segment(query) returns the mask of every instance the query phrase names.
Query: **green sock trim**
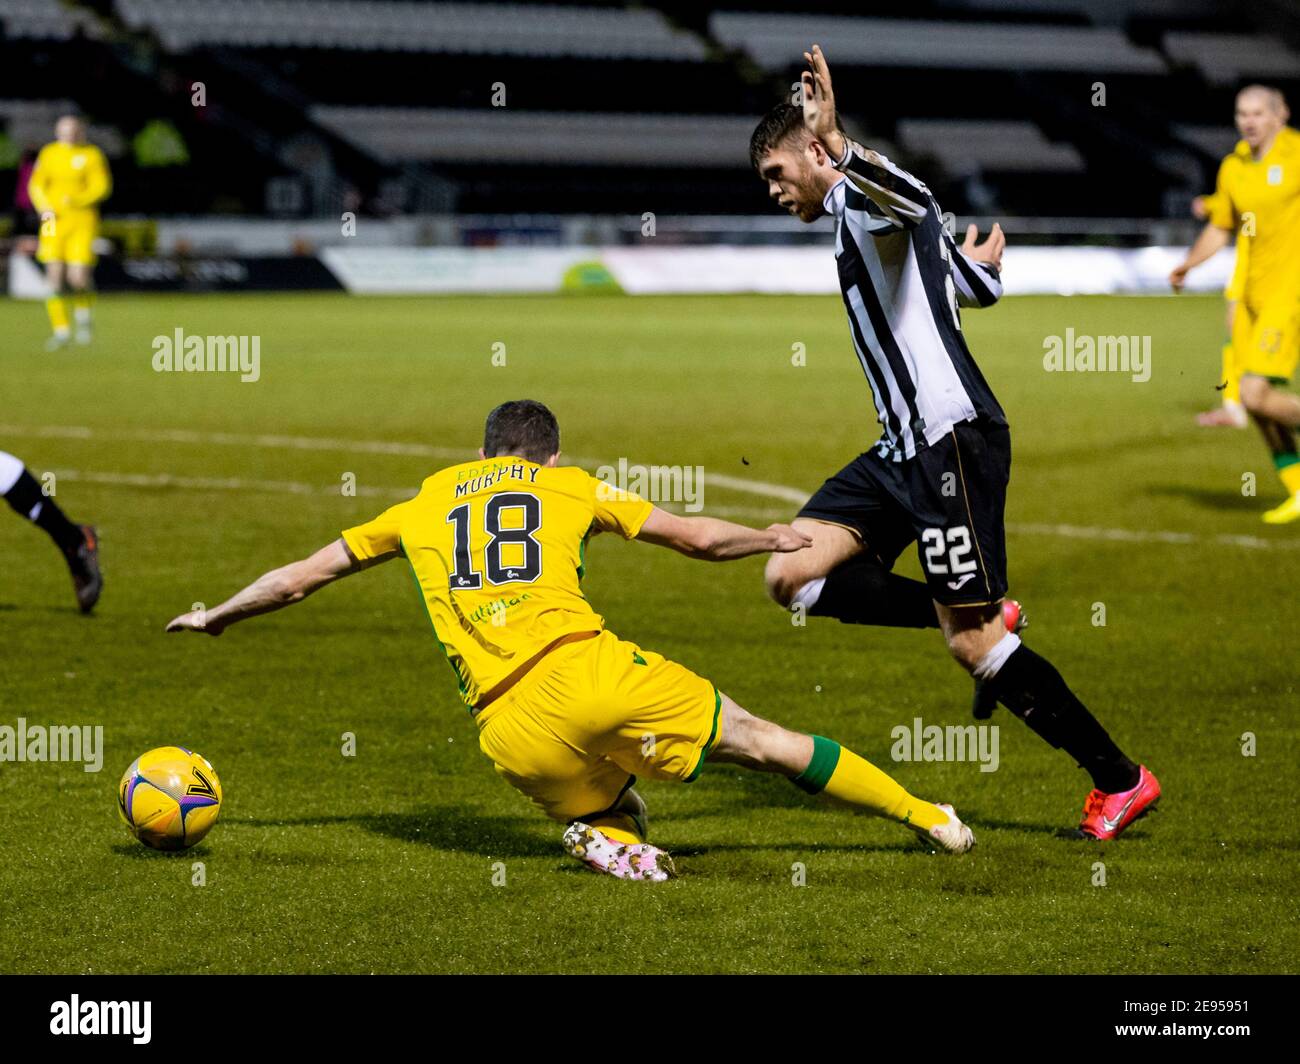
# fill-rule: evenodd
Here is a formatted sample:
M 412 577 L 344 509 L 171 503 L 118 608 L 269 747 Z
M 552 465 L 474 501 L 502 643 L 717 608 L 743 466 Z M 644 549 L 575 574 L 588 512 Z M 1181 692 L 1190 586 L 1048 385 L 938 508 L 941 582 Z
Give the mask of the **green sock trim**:
M 841 747 L 837 742 L 814 734 L 812 737 L 814 746 L 812 758 L 807 768 L 791 781 L 806 793 L 813 794 L 820 793 L 830 781 L 840 758 Z
M 1275 468 L 1280 471 L 1293 465 L 1300 463 L 1300 455 L 1295 452 L 1280 454 L 1275 454 L 1273 457 Z
M 720 693 L 715 687 L 715 707 L 713 717 L 711 733 L 700 754 L 693 771 L 683 780 L 687 783 L 695 782 L 702 771 L 706 759 L 717 741 L 720 712 Z M 646 664 L 642 660 L 639 664 Z

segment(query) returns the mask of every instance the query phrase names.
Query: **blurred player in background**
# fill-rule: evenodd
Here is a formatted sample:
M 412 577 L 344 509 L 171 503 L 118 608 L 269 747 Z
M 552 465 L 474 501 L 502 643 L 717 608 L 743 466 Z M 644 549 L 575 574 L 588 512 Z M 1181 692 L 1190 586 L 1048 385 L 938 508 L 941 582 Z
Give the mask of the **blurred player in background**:
M 36 258 L 45 265 L 51 294 L 46 303 L 52 334 L 46 348 L 53 351 L 66 345 L 71 337 L 69 304 L 76 327 L 75 338 L 80 345 L 92 342 L 92 275 L 96 260 L 93 244 L 99 233 L 99 206 L 111 192 L 111 178 L 107 161 L 99 148 L 87 142 L 85 122 L 76 115 L 64 115 L 55 125 L 56 140 L 41 149 L 28 185 L 31 202 L 41 216 L 40 239 Z
M 567 852 L 597 870 L 625 879 L 665 880 L 673 870 L 668 854 L 646 843 L 645 804 L 632 788 L 639 774 L 655 780 L 692 782 L 708 762 L 726 762 L 785 776 L 807 793 L 825 795 L 907 826 L 938 849 L 964 854 L 975 840 L 950 807 L 916 799 L 882 770 L 830 739 L 800 734 L 753 716 L 704 679 L 660 655 L 614 637 L 581 592 L 586 542 L 601 531 L 666 547 L 698 559 L 721 561 L 770 552 L 801 552 L 809 538 L 784 524 L 758 530 L 712 518 L 675 516 L 634 495 L 613 489 L 577 467 L 559 467 L 559 425 L 545 405 L 525 400 L 502 404 L 488 415 L 479 460 L 449 467 L 427 478 L 417 496 L 350 530 L 309 558 L 271 572 L 212 610 L 187 613 L 172 620 L 166 631 L 218 634 L 231 623 L 292 604 L 341 577 L 402 556 L 412 568 L 437 639 L 457 675 L 461 697 L 478 723 L 481 748 L 502 776 L 551 818 L 569 825 L 563 839 Z
M 1243 142 L 1221 163 L 1209 221 L 1169 280 L 1176 291 L 1182 288 L 1188 272 L 1224 248 L 1236 232 L 1245 246 L 1245 272 L 1231 330 L 1234 359 L 1241 374 L 1240 402 L 1259 427 L 1287 493 L 1287 500 L 1262 515 L 1265 522 L 1279 525 L 1300 519 L 1300 464 L 1295 431 L 1300 425 L 1300 398 L 1277 387 L 1288 384 L 1300 358 L 1300 134 L 1288 126 L 1289 112 L 1283 95 L 1276 89 L 1252 84 L 1237 95 L 1235 121 Z
M 98 561 L 98 538 L 93 526 L 75 523 L 68 519 L 54 501 L 42 491 L 40 484 L 17 457 L 0 450 L 0 494 L 14 511 L 40 528 L 52 539 L 63 555 L 71 574 L 79 607 L 84 614 L 90 612 L 98 601 L 102 588 L 102 578 Z
M 1237 303 L 1240 299 L 1245 282 L 1247 243 L 1244 237 L 1237 233 L 1233 273 L 1224 293 L 1225 301 L 1225 332 L 1221 350 L 1222 366 L 1219 388 L 1222 392 L 1222 401 L 1219 407 L 1197 415 L 1197 424 L 1208 427 L 1246 428 L 1249 419 L 1240 400 L 1240 384 L 1242 373 L 1232 337 Z M 1196 196 L 1192 204 L 1193 218 L 1206 223 L 1215 211 L 1222 211 L 1221 200 L 1217 195 Z

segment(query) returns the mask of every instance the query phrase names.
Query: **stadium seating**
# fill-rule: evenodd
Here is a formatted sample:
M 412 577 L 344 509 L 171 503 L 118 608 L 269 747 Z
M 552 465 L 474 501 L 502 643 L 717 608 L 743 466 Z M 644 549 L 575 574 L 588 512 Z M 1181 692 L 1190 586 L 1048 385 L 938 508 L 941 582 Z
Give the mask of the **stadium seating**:
M 735 168 L 747 166 L 747 146 L 754 122 L 752 116 L 708 116 L 620 114 L 613 119 L 603 114 L 512 111 L 321 107 L 311 112 L 320 123 L 388 161 L 418 160 L 457 163 L 509 163 L 654 167 L 690 166 Z
M 1164 37 L 1165 48 L 1175 61 L 1193 65 L 1214 84 L 1229 85 L 1242 81 L 1265 81 L 1300 78 L 1300 55 L 1289 49 L 1278 37 L 1257 35 L 1233 35 L 1181 32 L 1171 32 Z
M 203 45 L 270 46 L 382 51 L 623 59 L 640 58 L 699 60 L 706 54 L 702 43 L 691 35 L 676 31 L 655 11 L 578 7 L 538 7 L 516 4 L 357 2 L 353 0 L 224 0 L 219 5 L 196 0 L 119 0 L 118 7 L 129 26 L 153 28 L 169 49 L 184 50 Z
M 1300 53 L 1279 32 L 1260 14 L 1206 0 L 879 0 L 868 7 L 843 0 L 710 0 L 666 0 L 641 6 L 609 2 L 426 3 L 410 0 L 0 0 L 0 60 L 21 98 L 73 100 L 126 141 L 151 118 L 167 117 L 194 148 L 195 168 L 160 191 L 124 168 L 115 206 L 150 204 L 155 211 L 197 198 L 194 210 L 262 211 L 272 182 L 288 182 L 306 190 L 289 209 L 324 215 L 349 202 L 378 213 L 451 209 L 556 211 L 635 210 L 653 198 L 655 209 L 701 214 L 765 211 L 762 190 L 748 170 L 747 138 L 758 115 L 789 93 L 807 44 L 817 39 L 829 52 L 848 128 L 922 172 L 946 208 L 957 211 L 1134 217 L 1183 216 L 1192 194 L 1208 190 L 1218 158 L 1236 142 L 1230 126 L 1233 93 L 1243 81 L 1263 78 L 1300 97 Z M 185 92 L 198 81 L 221 89 L 205 108 L 190 107 Z M 662 189 L 680 177 L 690 201 L 661 202 Z M 44 117 L 20 128 L 16 113 L 9 118 L 11 139 L 26 141 Z M 151 114 L 161 86 L 173 104 L 167 116 Z
M 6 36 L 12 39 L 57 40 L 68 40 L 79 34 L 90 37 L 101 36 L 99 21 L 92 12 L 84 9 L 68 7 L 51 0 L 0 0 L 0 24 Z

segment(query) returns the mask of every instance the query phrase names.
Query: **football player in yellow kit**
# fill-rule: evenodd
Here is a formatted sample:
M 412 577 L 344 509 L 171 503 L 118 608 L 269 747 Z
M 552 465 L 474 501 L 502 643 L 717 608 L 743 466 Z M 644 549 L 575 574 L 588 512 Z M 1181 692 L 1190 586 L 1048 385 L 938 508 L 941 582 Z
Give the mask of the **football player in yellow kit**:
M 55 129 L 56 140 L 41 149 L 29 180 L 28 194 L 41 219 L 37 259 L 45 265 L 52 294 L 46 304 L 53 334 L 46 347 L 52 351 L 68 344 L 71 334 L 68 307 L 71 302 L 78 344 L 89 344 L 92 337 L 92 278 L 96 257 L 93 247 L 99 228 L 99 205 L 111 192 L 111 178 L 107 161 L 98 147 L 87 142 L 85 122 L 74 114 L 58 118 Z
M 1243 140 L 1221 164 L 1209 221 L 1169 280 L 1176 291 L 1182 287 L 1188 271 L 1213 256 L 1239 233 L 1246 256 L 1244 279 L 1234 317 L 1231 342 L 1241 371 L 1240 401 L 1261 430 L 1287 494 L 1286 500 L 1263 515 L 1264 522 L 1280 524 L 1300 519 L 1300 463 L 1295 432 L 1300 425 L 1300 398 L 1277 387 L 1288 383 L 1300 359 L 1300 215 L 1300 133 L 1286 125 L 1290 114 L 1280 91 L 1254 84 L 1238 93 L 1235 118 Z
M 402 556 L 411 566 L 435 635 L 455 672 L 461 697 L 478 725 L 480 746 L 502 776 L 551 818 L 567 824 L 564 849 L 596 870 L 627 879 L 663 880 L 674 872 L 670 856 L 646 841 L 645 804 L 633 787 L 637 777 L 690 783 L 708 762 L 727 762 L 786 776 L 808 793 L 821 793 L 908 826 L 936 849 L 964 854 L 975 839 L 950 806 L 919 800 L 872 764 L 830 739 L 797 733 L 752 715 L 691 670 L 611 634 L 581 592 L 585 547 L 601 531 L 664 546 L 695 558 L 718 560 L 805 549 L 810 539 L 785 524 L 757 530 L 713 518 L 677 516 L 595 479 L 577 467 L 559 465 L 559 427 L 549 409 L 525 400 L 502 404 L 489 414 L 478 460 L 451 466 L 427 478 L 416 498 L 391 508 L 302 561 L 271 571 L 217 607 L 176 617 L 166 629 L 218 635 L 232 623 L 290 605 L 341 577 Z
M 1239 233 L 1236 240 L 1233 274 L 1224 291 L 1225 305 L 1225 331 L 1221 351 L 1220 406 L 1197 415 L 1197 424 L 1207 427 L 1245 428 L 1250 421 L 1240 400 L 1240 385 L 1242 374 L 1237 353 L 1232 340 L 1236 309 L 1244 288 L 1246 267 L 1247 239 Z M 1223 211 L 1219 201 L 1214 194 L 1198 196 L 1192 202 L 1192 214 L 1198 221 L 1207 222 L 1216 211 Z

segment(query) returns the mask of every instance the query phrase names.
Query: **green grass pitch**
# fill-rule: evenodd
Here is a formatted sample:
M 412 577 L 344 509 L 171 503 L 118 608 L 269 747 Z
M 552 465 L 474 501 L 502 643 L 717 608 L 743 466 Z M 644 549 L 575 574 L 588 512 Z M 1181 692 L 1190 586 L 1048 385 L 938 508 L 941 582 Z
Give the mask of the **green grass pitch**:
M 645 785 L 654 839 L 675 852 L 685 876 L 657 888 L 591 876 L 559 851 L 559 832 L 493 774 L 401 563 L 354 577 L 283 613 L 237 626 L 218 640 L 162 635 L 164 623 L 196 602 L 215 603 L 270 567 L 306 554 L 414 489 L 432 469 L 476 448 L 485 411 L 504 398 L 538 397 L 556 410 L 573 457 L 705 467 L 707 511 L 762 525 L 794 514 L 780 495 L 708 484 L 710 474 L 809 491 L 873 439 L 877 428 L 837 298 L 373 298 L 306 296 L 104 297 L 95 346 L 46 355 L 40 305 L 0 303 L 6 394 L 0 443 L 39 474 L 54 471 L 60 505 L 101 527 L 107 592 L 92 619 L 76 615 L 64 566 L 41 534 L 0 507 L 0 723 L 103 724 L 104 769 L 96 775 L 75 764 L 0 764 L 0 972 L 1295 972 L 1297 702 L 1294 621 L 1300 529 L 1264 527 L 1258 514 L 1281 497 L 1269 460 L 1253 433 L 1197 430 L 1191 415 L 1214 402 L 1222 308 L 1218 298 L 1016 298 L 964 317 L 971 345 L 1010 415 L 1015 453 L 1008 511 L 1011 588 L 1031 614 L 1028 642 L 1051 659 L 1124 746 L 1161 775 L 1165 802 L 1117 844 L 1097 847 L 1068 838 L 1088 787 L 1084 774 L 1000 709 L 1000 764 L 891 762 L 891 729 L 912 722 L 967 724 L 970 681 L 948 659 L 938 633 L 855 628 L 815 619 L 799 628 L 764 596 L 761 559 L 712 566 L 603 536 L 588 550 L 586 592 L 615 633 L 688 664 L 758 714 L 836 738 L 879 763 L 920 795 L 953 802 L 980 838 L 970 859 L 929 857 L 897 826 L 821 805 L 779 779 L 710 766 L 692 786 Z M 117 820 L 115 782 L 135 755 L 168 742 L 196 748 L 217 766 L 227 799 L 214 833 L 187 855 L 159 856 L 136 843 Z M 152 371 L 153 337 L 185 332 L 261 336 L 261 380 Z M 1151 336 L 1152 379 L 1043 371 L 1043 338 L 1065 333 Z M 341 756 L 344 732 L 356 734 L 356 757 Z M 192 886 L 193 861 L 205 863 L 206 886 Z

